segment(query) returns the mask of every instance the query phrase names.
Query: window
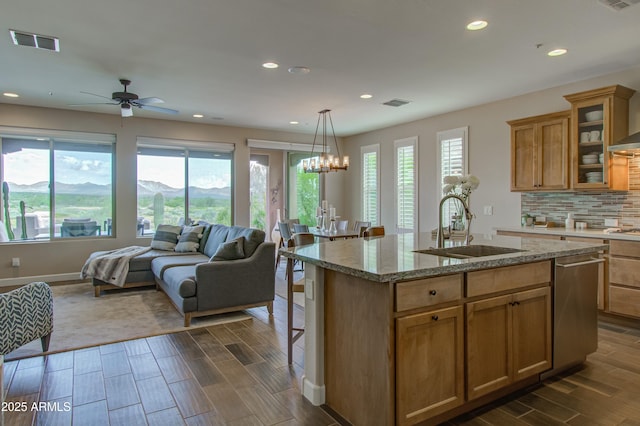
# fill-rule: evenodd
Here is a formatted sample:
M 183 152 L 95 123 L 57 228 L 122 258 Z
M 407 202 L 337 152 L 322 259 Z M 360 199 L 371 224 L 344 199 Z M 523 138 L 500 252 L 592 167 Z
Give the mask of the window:
M 379 144 L 364 146 L 361 148 L 362 168 L 361 184 L 362 190 L 362 220 L 371 222 L 372 225 L 377 225 L 379 222 L 379 217 L 380 181 L 379 177 L 380 173 L 379 166 Z
M 269 155 L 250 154 L 250 226 L 267 232 L 268 201 L 269 162 Z
M 417 223 L 417 168 L 416 163 L 417 137 L 413 137 L 394 141 L 395 153 L 395 199 L 396 223 L 397 233 L 415 232 Z
M 232 221 L 232 155 L 233 145 L 229 144 L 204 143 L 146 138 L 138 138 L 137 176 L 138 200 L 138 234 L 152 232 L 160 224 L 186 224 L 202 221 L 211 223 L 231 225 Z
M 320 204 L 320 174 L 316 173 L 309 173 L 305 172 L 302 165 L 304 160 L 310 161 L 313 158 L 318 162 L 320 157 L 309 157 L 311 153 L 300 153 L 288 152 L 289 163 L 288 172 L 288 183 L 289 195 L 287 199 L 289 219 L 299 219 L 299 223 L 315 226 L 317 208 Z
M 12 129 L 0 129 L 0 141 L 2 148 L 1 178 L 3 183 L 3 220 L 10 240 L 47 240 L 53 238 L 108 236 L 114 208 L 114 187 L 113 166 L 115 139 L 114 135 L 90 134 L 56 131 Z
M 438 151 L 437 155 L 438 167 L 438 199 L 441 199 L 443 195 L 444 177 L 452 175 L 458 176 L 468 174 L 467 141 L 468 127 L 455 129 L 446 131 L 438 132 L 437 136 L 438 140 Z M 444 221 L 443 225 L 448 225 L 450 219 L 453 215 L 454 204 L 447 202 L 443 207 L 443 215 Z

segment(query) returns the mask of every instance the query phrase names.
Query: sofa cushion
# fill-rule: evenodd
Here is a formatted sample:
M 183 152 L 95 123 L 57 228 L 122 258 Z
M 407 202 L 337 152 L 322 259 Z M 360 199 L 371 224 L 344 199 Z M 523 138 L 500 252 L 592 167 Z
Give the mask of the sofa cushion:
M 198 253 L 192 253 L 188 255 L 174 256 L 164 256 L 155 258 L 151 263 L 151 270 L 156 277 L 163 279 L 165 273 L 167 269 L 179 266 L 183 266 L 194 265 L 200 263 L 207 262 L 210 260 L 205 256 Z
M 198 250 L 198 252 L 203 253 L 211 231 L 212 227 L 212 225 L 204 221 L 199 221 L 198 224 L 204 226 L 201 239 L 200 240 L 200 244 Z
M 244 237 L 244 256 L 248 257 L 252 256 L 258 246 L 265 241 L 265 237 L 266 235 L 264 231 L 258 229 L 239 226 L 231 226 L 227 236 L 227 241 L 233 240 L 239 237 Z
M 178 266 L 167 269 L 164 273 L 162 280 L 170 290 L 170 291 L 180 295 L 182 298 L 195 297 L 197 288 L 195 281 L 195 265 L 191 265 L 189 266 Z
M 200 244 L 200 240 L 205 226 L 185 226 L 182 230 L 175 249 L 176 252 L 196 252 Z
M 232 260 L 241 259 L 245 257 L 244 250 L 244 237 L 240 237 L 231 241 L 225 242 L 220 244 L 215 254 L 211 257 L 211 261 Z
M 206 244 L 204 251 L 204 254 L 209 257 L 213 256 L 217 250 L 219 245 L 227 240 L 227 236 L 230 228 L 224 225 L 217 224 L 211 226 L 211 228 Z
M 129 261 L 129 272 L 138 271 L 151 271 L 151 264 L 152 260 L 158 257 L 169 257 L 174 256 L 179 257 L 187 255 L 187 256 L 191 253 L 179 253 L 162 250 L 156 250 L 152 249 L 152 250 L 137 256 L 133 258 Z
M 182 230 L 182 226 L 166 225 L 160 224 L 157 228 L 153 238 L 151 242 L 151 247 L 154 249 L 173 251 L 177 245 L 178 239 Z

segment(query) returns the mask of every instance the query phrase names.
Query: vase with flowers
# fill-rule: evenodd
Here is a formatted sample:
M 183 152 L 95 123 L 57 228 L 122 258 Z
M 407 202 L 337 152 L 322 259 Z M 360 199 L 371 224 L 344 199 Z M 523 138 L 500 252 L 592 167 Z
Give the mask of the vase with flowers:
M 457 195 L 457 198 L 465 205 L 456 204 L 456 212 L 453 216 L 452 221 L 452 230 L 465 230 L 465 210 L 468 211 L 469 197 L 472 191 L 478 188 L 480 181 L 475 175 L 451 175 L 445 177 L 444 180 L 443 195 Z

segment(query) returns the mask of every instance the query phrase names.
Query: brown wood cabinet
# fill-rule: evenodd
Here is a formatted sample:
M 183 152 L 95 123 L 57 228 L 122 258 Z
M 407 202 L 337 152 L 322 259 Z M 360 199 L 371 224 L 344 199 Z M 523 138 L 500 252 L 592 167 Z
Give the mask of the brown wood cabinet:
M 380 283 L 330 270 L 324 270 L 324 343 L 327 349 L 324 354 L 326 404 L 352 424 L 437 424 L 539 380 L 537 374 L 551 367 L 551 315 L 550 306 L 551 260 L 538 262 L 396 282 Z M 469 401 L 481 395 L 487 397 Z
M 610 240 L 610 247 L 609 270 L 609 310 L 611 313 L 640 318 L 640 242 L 615 240 Z
M 481 300 L 466 304 L 467 326 L 467 399 L 471 400 L 495 391 L 512 383 L 550 369 L 552 365 L 551 330 L 551 293 L 548 284 L 544 287 Z
M 447 308 L 403 317 L 396 320 L 396 356 L 398 361 L 396 365 L 396 421 L 397 425 L 415 424 L 464 404 L 464 315 L 462 306 Z
M 628 135 L 629 99 L 636 91 L 619 85 L 615 85 L 564 96 L 572 104 L 571 115 L 571 135 L 570 139 L 572 163 L 571 174 L 571 184 L 574 189 L 597 189 L 628 190 L 628 160 L 624 157 L 610 155 L 607 148 Z M 588 154 L 603 155 L 603 159 L 594 163 L 584 158 Z
M 569 126 L 570 110 L 520 119 L 506 122 L 511 126 L 511 191 L 527 191 L 569 189 Z

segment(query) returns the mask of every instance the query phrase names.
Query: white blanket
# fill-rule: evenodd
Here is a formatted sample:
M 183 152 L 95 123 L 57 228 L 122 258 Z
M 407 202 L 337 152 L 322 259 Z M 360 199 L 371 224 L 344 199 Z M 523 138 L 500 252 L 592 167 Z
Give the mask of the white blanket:
M 129 261 L 134 257 L 150 251 L 151 247 L 133 246 L 123 248 L 105 252 L 98 255 L 89 257 L 83 266 L 80 275 L 81 279 L 96 278 L 107 283 L 123 287 L 129 270 Z

